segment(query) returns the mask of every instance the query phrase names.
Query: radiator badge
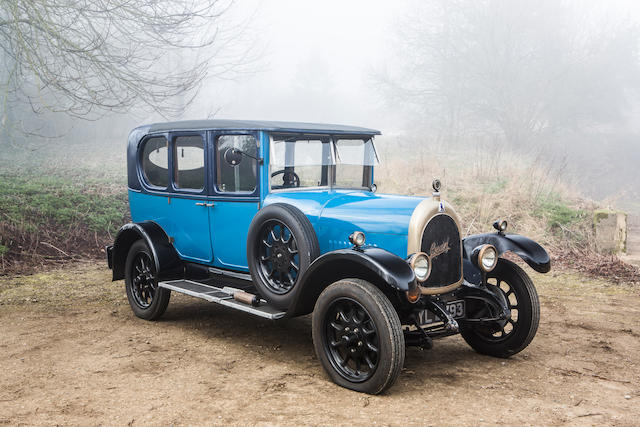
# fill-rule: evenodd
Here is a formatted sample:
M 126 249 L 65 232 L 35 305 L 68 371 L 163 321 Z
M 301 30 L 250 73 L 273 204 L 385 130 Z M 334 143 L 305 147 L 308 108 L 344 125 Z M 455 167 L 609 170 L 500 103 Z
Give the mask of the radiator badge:
M 449 240 L 447 237 L 447 240 L 438 246 L 434 241 L 431 245 L 429 255 L 432 260 L 438 256 L 444 253 L 446 253 L 451 249 L 449 245 Z
M 439 202 L 439 211 L 440 213 L 445 212 L 445 207 L 443 203 L 444 202 Z

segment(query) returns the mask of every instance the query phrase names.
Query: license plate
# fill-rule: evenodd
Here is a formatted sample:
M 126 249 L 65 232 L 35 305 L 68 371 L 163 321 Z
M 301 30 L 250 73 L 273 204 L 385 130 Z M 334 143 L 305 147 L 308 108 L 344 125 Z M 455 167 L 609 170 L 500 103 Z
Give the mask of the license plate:
M 465 317 L 465 300 L 457 300 L 455 301 L 446 302 L 445 309 L 453 318 L 457 319 Z M 423 310 L 418 313 L 418 319 L 420 324 L 424 325 L 432 323 L 436 321 L 442 321 L 434 315 L 431 311 Z

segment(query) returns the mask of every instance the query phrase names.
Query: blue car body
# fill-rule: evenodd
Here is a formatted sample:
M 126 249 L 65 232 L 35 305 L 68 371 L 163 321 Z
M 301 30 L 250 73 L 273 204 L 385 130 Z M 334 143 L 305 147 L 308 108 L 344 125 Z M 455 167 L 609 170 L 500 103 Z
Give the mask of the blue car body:
M 320 246 L 320 251 L 322 254 L 335 250 L 352 246 L 347 237 L 354 231 L 361 231 L 365 233 L 368 245 L 382 248 L 402 258 L 407 258 L 407 241 L 409 221 L 415 208 L 425 198 L 372 193 L 371 191 L 334 190 L 332 191 L 310 191 L 288 192 L 270 194 L 265 200 L 265 206 L 274 203 L 286 203 L 297 207 L 308 217 L 315 230 Z
M 333 138 L 350 137 L 372 138 L 381 132 L 373 129 L 335 125 L 299 123 L 219 120 L 148 124 L 134 129 L 129 135 L 127 157 L 129 203 L 133 223 L 149 221 L 158 225 L 165 233 L 180 259 L 208 266 L 248 273 L 247 250 L 247 234 L 250 223 L 260 209 L 280 202 L 296 207 L 308 218 L 316 234 L 321 255 L 336 250 L 351 247 L 348 236 L 355 231 L 363 231 L 367 237 L 367 245 L 381 248 L 403 259 L 411 255 L 408 239 L 411 218 L 417 207 L 428 198 L 383 194 L 378 194 L 371 190 L 373 182 L 373 167 L 360 188 L 341 188 L 328 185 L 318 188 L 272 189 L 269 182 L 273 135 L 329 135 Z M 171 179 L 166 188 L 157 188 L 145 182 L 141 167 L 140 148 L 149 138 L 163 136 L 168 141 L 167 150 L 174 149 L 176 136 L 190 136 L 201 137 L 204 143 L 204 168 L 207 172 L 204 185 L 197 191 L 179 189 Z M 256 153 L 258 159 L 255 189 L 238 194 L 225 193 L 213 183 L 218 170 L 214 141 L 222 135 L 248 135 L 254 138 L 258 146 Z M 535 269 L 542 271 L 550 269 L 546 254 L 527 260 Z M 167 170 L 174 170 L 176 160 L 173 155 L 168 158 Z M 515 249 L 512 243 L 504 247 Z M 530 249 L 520 249 L 523 254 Z

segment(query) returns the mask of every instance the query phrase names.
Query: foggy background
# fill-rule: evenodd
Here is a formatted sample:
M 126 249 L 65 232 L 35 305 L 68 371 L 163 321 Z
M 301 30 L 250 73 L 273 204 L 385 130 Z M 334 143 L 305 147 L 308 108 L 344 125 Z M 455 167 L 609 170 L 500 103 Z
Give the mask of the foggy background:
M 638 51 L 640 8 L 634 1 L 414 1 L 392 2 L 370 1 L 268 1 L 240 0 L 228 7 L 207 31 L 221 30 L 221 39 L 207 49 L 215 54 L 208 75 L 199 86 L 170 98 L 175 111 L 153 111 L 133 102 L 126 110 L 88 113 L 91 120 L 34 108 L 32 103 L 5 103 L 2 140 L 3 168 L 10 169 L 15 159 L 28 159 L 38 155 L 65 158 L 68 152 L 81 153 L 97 167 L 105 159 L 124 161 L 126 136 L 133 127 L 150 122 L 181 119 L 223 118 L 323 122 L 358 125 L 382 130 L 383 135 L 376 141 L 385 165 L 397 157 L 452 152 L 465 156 L 508 152 L 513 155 L 495 163 L 495 174 L 500 175 L 501 162 L 521 156 L 548 163 L 582 194 L 627 210 L 640 210 L 639 88 L 640 80 Z M 196 63 L 202 53 L 183 49 L 154 62 L 157 71 L 186 69 Z M 442 169 L 459 167 L 448 163 Z

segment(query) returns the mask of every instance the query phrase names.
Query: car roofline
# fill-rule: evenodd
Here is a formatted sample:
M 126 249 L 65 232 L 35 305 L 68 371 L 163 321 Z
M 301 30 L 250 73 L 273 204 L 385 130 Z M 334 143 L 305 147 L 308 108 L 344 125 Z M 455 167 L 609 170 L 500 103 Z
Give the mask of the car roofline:
M 213 119 L 211 120 L 195 120 L 155 123 L 141 126 L 138 128 L 145 128 L 147 133 L 178 131 L 226 130 L 231 131 L 264 131 L 278 133 L 317 134 L 340 135 L 365 135 L 370 136 L 382 134 L 379 130 L 353 126 L 319 123 L 268 121 L 240 120 Z

